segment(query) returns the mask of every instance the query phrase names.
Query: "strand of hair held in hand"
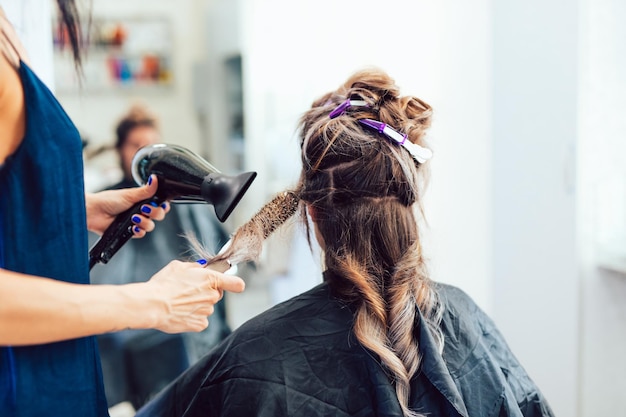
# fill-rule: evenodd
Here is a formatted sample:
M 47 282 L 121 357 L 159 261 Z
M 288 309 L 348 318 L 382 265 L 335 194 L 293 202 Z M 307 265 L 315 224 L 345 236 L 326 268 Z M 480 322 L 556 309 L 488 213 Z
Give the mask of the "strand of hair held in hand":
M 208 261 L 207 267 L 220 270 L 244 262 L 258 259 L 264 242 L 274 231 L 294 215 L 299 205 L 300 199 L 296 191 L 288 190 L 280 193 L 267 203 L 246 223 L 237 229 L 233 236 L 220 252 L 219 254 Z

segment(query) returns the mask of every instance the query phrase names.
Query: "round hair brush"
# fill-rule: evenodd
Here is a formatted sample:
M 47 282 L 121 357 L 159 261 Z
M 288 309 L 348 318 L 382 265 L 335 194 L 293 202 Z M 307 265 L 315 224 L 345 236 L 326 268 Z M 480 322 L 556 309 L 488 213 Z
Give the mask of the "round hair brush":
M 238 228 L 230 239 L 222 248 L 217 255 L 209 259 L 206 266 L 221 272 L 225 272 L 232 266 L 243 262 L 256 260 L 260 255 L 264 241 L 279 227 L 292 217 L 297 210 L 300 200 L 297 191 L 287 190 L 278 194 L 261 208 L 249 221 Z

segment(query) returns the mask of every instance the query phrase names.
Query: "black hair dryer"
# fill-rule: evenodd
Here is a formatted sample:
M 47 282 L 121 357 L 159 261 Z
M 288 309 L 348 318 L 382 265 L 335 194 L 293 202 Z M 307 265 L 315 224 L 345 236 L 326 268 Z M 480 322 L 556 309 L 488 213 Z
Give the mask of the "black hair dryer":
M 192 203 L 205 202 L 213 205 L 218 219 L 223 222 L 228 218 L 251 184 L 256 176 L 256 172 L 248 172 L 235 176 L 229 176 L 222 174 L 202 157 L 183 147 L 169 144 L 157 144 L 144 147 L 138 150 L 133 159 L 131 168 L 134 180 L 140 185 L 145 184 L 151 175 L 155 174 L 158 179 L 158 190 L 152 198 L 138 203 L 118 216 L 89 251 L 89 266 L 90 270 L 97 262 L 107 263 L 112 257 L 133 235 L 131 215 L 139 212 L 141 205 L 153 203 L 160 204 L 167 200 L 182 203 Z

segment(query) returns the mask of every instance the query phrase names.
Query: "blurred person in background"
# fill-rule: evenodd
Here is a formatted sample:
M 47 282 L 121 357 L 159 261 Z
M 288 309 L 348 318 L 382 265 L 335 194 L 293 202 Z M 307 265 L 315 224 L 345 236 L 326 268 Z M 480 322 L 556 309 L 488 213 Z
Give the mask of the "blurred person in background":
M 153 330 L 127 330 L 98 336 L 106 393 L 109 406 L 128 401 L 136 408 L 140 406 L 231 332 L 226 317 L 225 299 L 217 303 L 208 328 L 200 333 L 168 334 Z M 120 284 L 143 281 L 160 269 L 171 259 L 181 259 L 189 255 L 188 241 L 184 235 L 191 232 L 215 254 L 227 242 L 229 235 L 214 213 L 212 206 L 205 204 L 173 204 L 168 215 L 151 234 L 142 239 L 131 240 L 105 265 L 95 265 L 91 272 L 91 282 L 99 284 Z M 132 188 L 138 186 L 132 177 L 131 164 L 135 153 L 144 146 L 161 143 L 162 139 L 157 117 L 141 104 L 134 104 L 115 126 L 116 139 L 115 148 L 123 176 L 122 181 L 106 188 L 112 190 Z M 95 243 L 97 236 L 91 234 L 91 244 Z

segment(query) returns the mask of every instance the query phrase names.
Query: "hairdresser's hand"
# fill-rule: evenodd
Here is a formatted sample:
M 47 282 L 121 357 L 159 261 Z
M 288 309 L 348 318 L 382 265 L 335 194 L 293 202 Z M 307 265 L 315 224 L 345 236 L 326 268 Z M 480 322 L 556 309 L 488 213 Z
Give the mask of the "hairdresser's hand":
M 109 190 L 96 193 L 86 194 L 87 224 L 88 229 L 99 234 L 103 234 L 106 229 L 110 225 L 117 215 L 128 209 L 138 202 L 148 199 L 154 195 L 158 188 L 158 182 L 157 177 L 153 175 L 145 186 L 116 190 Z M 152 205 L 148 204 L 143 205 L 140 211 L 131 215 L 134 225 L 133 230 L 134 234 L 133 237 L 142 237 L 148 232 L 152 231 L 155 227 L 154 221 L 162 220 L 170 209 L 170 205 L 166 202 L 156 207 Z
M 245 287 L 244 281 L 237 276 L 227 275 L 203 267 L 199 263 L 191 262 L 172 261 L 145 283 L 149 292 L 160 300 L 160 307 L 157 312 L 156 322 L 153 327 L 168 333 L 175 333 L 191 331 L 200 332 L 208 326 L 208 316 L 214 312 L 214 305 L 223 297 L 223 291 L 242 292 Z

